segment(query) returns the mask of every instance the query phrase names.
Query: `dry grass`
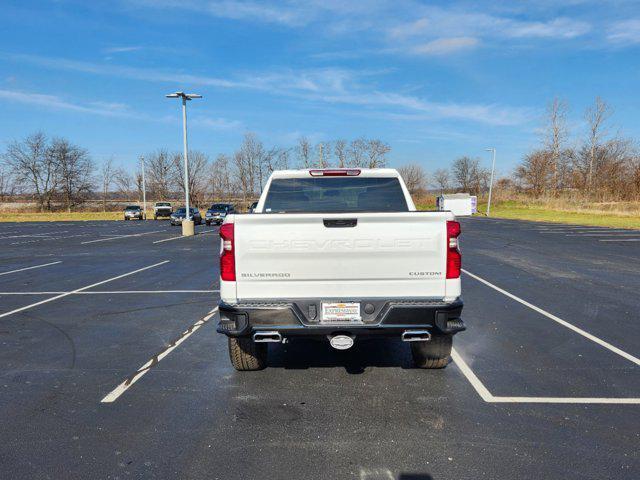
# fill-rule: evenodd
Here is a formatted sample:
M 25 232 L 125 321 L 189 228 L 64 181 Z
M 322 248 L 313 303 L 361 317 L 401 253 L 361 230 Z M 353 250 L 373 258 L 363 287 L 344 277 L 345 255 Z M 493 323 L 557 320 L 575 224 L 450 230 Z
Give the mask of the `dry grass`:
M 121 210 L 117 212 L 74 212 L 70 213 L 64 212 L 54 212 L 36 213 L 28 212 L 18 213 L 0 212 L 0 222 L 47 222 L 70 221 L 85 221 L 108 220 L 123 220 L 123 214 Z M 147 212 L 147 218 L 153 218 L 153 212 Z
M 571 210 L 567 209 L 553 209 L 538 205 L 525 204 L 513 201 L 503 201 L 492 205 L 491 212 L 491 217 L 547 222 L 566 223 L 582 225 L 640 229 L 640 214 L 627 214 L 617 211 L 613 211 L 582 209 Z M 486 210 L 486 205 L 481 205 L 481 211 Z

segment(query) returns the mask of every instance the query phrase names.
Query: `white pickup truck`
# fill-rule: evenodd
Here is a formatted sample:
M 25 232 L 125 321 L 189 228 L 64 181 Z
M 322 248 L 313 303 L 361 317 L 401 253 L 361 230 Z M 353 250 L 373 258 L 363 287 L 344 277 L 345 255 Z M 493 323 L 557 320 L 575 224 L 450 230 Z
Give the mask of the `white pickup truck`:
M 298 337 L 325 337 L 334 348 L 343 350 L 351 347 L 359 337 L 381 334 L 410 342 L 414 363 L 421 368 L 441 368 L 447 365 L 451 351 L 453 335 L 465 329 L 461 316 L 461 255 L 457 244 L 461 226 L 450 212 L 417 211 L 401 176 L 393 169 L 314 169 L 272 172 L 253 214 L 229 214 L 220 229 L 221 238 L 219 323 L 216 331 L 228 336 L 230 360 L 237 370 L 259 370 L 267 365 L 267 342 L 285 342 Z

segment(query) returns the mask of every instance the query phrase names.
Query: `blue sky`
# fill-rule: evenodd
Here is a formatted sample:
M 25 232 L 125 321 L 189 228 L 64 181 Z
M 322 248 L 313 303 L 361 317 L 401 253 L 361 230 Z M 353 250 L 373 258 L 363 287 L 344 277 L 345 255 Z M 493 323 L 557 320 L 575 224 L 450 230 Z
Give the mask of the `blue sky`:
M 137 155 L 160 148 L 181 149 L 179 102 L 164 99 L 164 94 L 178 90 L 193 91 L 206 97 L 190 104 L 190 146 L 212 155 L 234 151 L 246 131 L 256 132 L 266 145 L 292 146 L 301 134 L 315 141 L 364 136 L 381 138 L 392 146 L 391 162 L 394 166 L 416 161 L 430 170 L 445 166 L 460 155 L 480 156 L 488 163 L 487 146 L 497 146 L 500 169 L 505 174 L 536 144 L 546 103 L 556 95 L 567 100 L 571 109 L 570 127 L 577 138 L 583 131 L 582 113 L 598 94 L 614 107 L 612 130 L 640 140 L 640 2 L 628 1 L 566 1 L 420 2 L 412 0 L 309 1 L 169 0 L 58 1 L 44 2 L 4 0 L 0 28 L 0 140 L 2 144 L 37 130 L 66 137 L 89 149 L 98 162 L 112 156 L 120 165 L 134 165 Z

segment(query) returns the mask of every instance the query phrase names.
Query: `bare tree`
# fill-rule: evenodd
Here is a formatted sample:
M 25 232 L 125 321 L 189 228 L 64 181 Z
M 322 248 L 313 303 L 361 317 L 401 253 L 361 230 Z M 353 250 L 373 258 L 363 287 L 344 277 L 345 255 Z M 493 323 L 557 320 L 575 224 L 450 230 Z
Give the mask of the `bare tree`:
M 566 181 L 567 167 L 567 156 L 563 155 L 564 147 L 567 138 L 568 132 L 566 124 L 566 119 L 568 111 L 568 106 L 566 102 L 555 97 L 547 108 L 547 120 L 545 128 L 544 139 L 545 146 L 550 154 L 550 162 L 545 162 L 552 170 L 552 184 L 555 194 Z
M 107 198 L 110 188 L 114 181 L 113 175 L 114 173 L 113 163 L 113 159 L 110 158 L 101 164 L 100 173 L 100 182 L 102 189 L 102 196 L 103 212 L 106 212 L 106 206 Z
M 340 168 L 345 168 L 347 161 L 347 142 L 344 140 L 336 140 L 334 143 L 334 154 L 337 160 L 337 166 Z
M 454 180 L 462 191 L 477 194 L 487 190 L 490 176 L 490 171 L 481 167 L 478 159 L 474 159 L 464 156 L 454 161 L 452 167 L 452 175 Z
M 23 141 L 14 141 L 9 144 L 5 154 L 6 162 L 14 173 L 16 182 L 23 187 L 36 198 L 40 211 L 44 211 L 45 207 L 51 211 L 51 202 L 56 190 L 58 179 L 58 171 L 55 159 L 50 153 L 46 136 L 39 132 L 26 137 Z
M 280 170 L 285 170 L 290 168 L 290 150 L 282 148 L 277 150 L 275 157 L 275 162 L 273 166 L 273 170 L 272 171 L 277 169 Z
M 585 119 L 588 125 L 588 132 L 586 144 L 587 150 L 588 167 L 587 172 L 586 185 L 592 195 L 593 193 L 593 177 L 597 159 L 597 153 L 599 148 L 607 134 L 607 130 L 605 124 L 612 114 L 612 110 L 600 97 L 596 97 L 594 105 L 588 108 L 585 113 Z
M 427 183 L 427 176 L 425 171 L 421 165 L 417 164 L 411 164 L 399 167 L 398 171 L 401 175 L 409 191 L 412 195 L 419 193 L 425 190 Z
M 152 193 L 156 201 L 166 200 L 175 188 L 175 178 L 173 170 L 173 163 L 171 154 L 165 148 L 146 156 L 146 162 L 147 168 L 149 189 Z
M 15 183 L 9 169 L 3 164 L 0 167 L 0 201 L 4 201 L 8 198 L 12 197 L 15 192 Z
M 433 175 L 433 183 L 436 187 L 440 189 L 441 193 L 450 188 L 450 175 L 447 169 L 442 168 L 436 170 Z
M 134 193 L 135 186 L 135 181 L 132 175 L 128 172 L 122 168 L 116 168 L 114 172 L 113 178 L 119 193 L 125 200 L 131 200 Z
M 359 138 L 350 142 L 348 149 L 348 162 L 347 166 L 352 167 L 363 167 L 366 165 L 366 161 L 368 144 L 367 140 L 363 138 Z
M 298 143 L 296 147 L 296 152 L 300 168 L 311 168 L 312 164 L 311 153 L 312 148 L 310 142 L 304 135 L 298 139 Z
M 230 159 L 227 155 L 221 154 L 211 163 L 210 172 L 210 179 L 209 184 L 211 188 L 211 194 L 214 199 L 227 200 L 232 196 L 232 183 L 230 167 Z
M 93 177 L 94 165 L 86 150 L 72 144 L 66 139 L 59 138 L 54 140 L 48 150 L 48 154 L 52 157 L 52 162 L 56 165 L 59 182 L 60 192 L 67 212 L 71 212 L 71 208 L 84 201 L 93 188 Z
M 381 168 L 385 166 L 387 162 L 386 155 L 391 149 L 388 144 L 377 139 L 372 139 L 367 141 L 367 145 L 366 152 L 368 164 L 368 168 Z
M 252 195 L 261 190 L 265 175 L 268 169 L 267 162 L 267 153 L 262 143 L 254 133 L 250 132 L 245 134 L 240 150 L 245 168 L 245 174 L 248 175 L 248 192 Z
M 470 191 L 473 180 L 474 160 L 466 156 L 457 159 L 453 162 L 451 171 L 453 179 L 457 184 L 459 188 L 465 192 Z
M 188 151 L 188 160 L 189 202 L 191 206 L 195 207 L 204 203 L 204 196 L 207 190 L 206 186 L 207 172 L 209 169 L 209 160 L 206 154 L 198 151 Z M 179 190 L 182 192 L 183 199 L 185 194 L 184 169 L 184 161 L 182 153 L 174 153 L 172 156 L 173 174 L 177 180 Z
M 235 169 L 235 176 L 238 188 L 242 194 L 243 200 L 246 204 L 247 197 L 251 194 L 251 184 L 248 163 L 241 149 L 233 154 L 233 161 Z
M 537 197 L 541 196 L 545 191 L 551 180 L 554 172 L 553 167 L 554 161 L 552 151 L 546 149 L 536 151 L 526 155 L 522 163 L 517 168 L 515 174 L 516 178 L 521 181 L 523 188 Z
M 330 164 L 330 160 L 331 150 L 329 144 L 324 142 L 319 142 L 317 146 L 318 155 L 318 159 L 316 163 L 318 168 L 327 168 Z

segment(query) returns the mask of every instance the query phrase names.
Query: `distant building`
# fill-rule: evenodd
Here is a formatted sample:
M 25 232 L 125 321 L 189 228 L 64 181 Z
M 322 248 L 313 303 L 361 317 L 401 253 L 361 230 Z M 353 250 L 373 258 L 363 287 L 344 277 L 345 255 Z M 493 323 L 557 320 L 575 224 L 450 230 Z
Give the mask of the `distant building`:
M 436 198 L 436 205 L 438 210 L 443 211 L 450 211 L 457 216 L 470 216 L 477 212 L 477 197 L 466 193 L 458 193 L 454 194 L 442 194 Z

